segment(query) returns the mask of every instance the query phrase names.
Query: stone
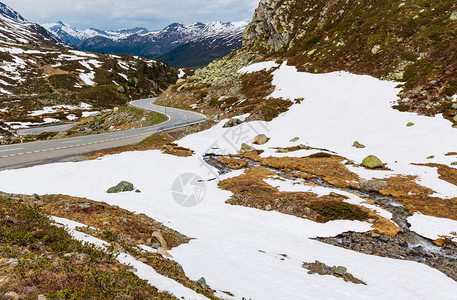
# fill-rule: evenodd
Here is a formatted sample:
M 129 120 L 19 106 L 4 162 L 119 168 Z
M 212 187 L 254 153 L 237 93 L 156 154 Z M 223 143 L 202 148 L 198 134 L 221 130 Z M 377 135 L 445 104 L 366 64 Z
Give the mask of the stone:
M 158 249 L 161 247 L 161 244 L 158 242 L 154 244 L 150 247 L 157 250 Z M 150 243 L 153 241 L 151 240 L 149 243 Z
M 357 141 L 355 141 L 352 146 L 353 147 L 361 149 L 361 148 L 365 148 L 366 147 L 362 144 L 361 144 Z
M 243 153 L 251 151 L 253 151 L 257 150 L 253 147 L 244 143 L 241 146 L 240 153 Z
M 82 127 L 78 130 L 82 132 L 86 130 L 86 128 L 84 127 Z
M 203 289 L 207 289 L 208 287 L 208 286 L 204 277 L 201 277 L 197 282 Z
M 176 268 L 179 272 L 184 273 L 184 270 L 181 264 L 178 263 L 176 266 Z
M 341 276 L 345 276 L 347 272 L 347 268 L 346 268 L 342 266 L 338 266 L 334 272 L 336 274 Z
M 453 121 L 457 122 L 457 114 L 455 117 L 454 115 Z
M 291 138 L 290 142 L 296 142 L 301 138 L 298 137 L 296 137 L 292 139 Z
M 452 162 L 451 165 L 453 166 L 457 166 L 457 160 L 456 162 Z
M 432 155 L 426 158 L 427 159 L 434 159 L 435 157 L 436 156 Z
M 242 121 L 236 118 L 233 118 L 231 119 L 224 124 L 223 128 L 229 128 L 237 126 L 243 123 L 242 122 Z
M 253 143 L 258 145 L 262 145 L 266 143 L 270 140 L 265 134 L 261 134 L 259 135 L 254 138 L 254 142 Z
M 32 199 L 35 201 L 40 201 L 40 196 L 38 194 L 34 193 L 32 196 Z
M 377 157 L 373 155 L 371 155 L 367 157 L 362 161 L 362 165 L 370 169 L 381 168 L 383 167 L 383 164 L 381 160 Z
M 47 299 L 45 295 L 38 295 L 37 300 L 47 300 Z
M 387 235 L 381 235 L 379 238 L 381 241 L 386 242 L 390 241 L 390 237 Z
M 134 189 L 134 188 L 133 184 L 126 181 L 121 181 L 120 183 L 115 186 L 108 189 L 107 192 L 108 193 L 118 193 L 122 192 L 133 191 Z
M 309 271 L 308 270 L 307 274 L 311 275 L 315 273 L 313 271 Z
M 453 105 L 452 103 L 451 109 L 456 110 L 457 110 L 457 105 L 455 102 Z
M 449 20 L 453 21 L 457 21 L 457 11 L 455 11 L 453 12 L 452 13 L 450 17 Z
M 4 200 L 10 200 L 10 195 L 8 194 L 3 194 L 2 197 Z
M 82 203 L 78 205 L 79 207 L 84 208 L 88 208 L 92 207 L 92 204 L 90 203 Z
M 379 45 L 375 45 L 371 50 L 372 54 L 374 55 L 380 52 L 381 48 L 381 46 Z
M 137 190 L 136 188 L 135 193 L 141 193 L 141 192 L 138 188 Z
M 364 192 L 377 192 L 388 187 L 387 183 L 385 181 L 375 180 L 365 180 L 367 181 L 362 181 L 360 184 L 360 190 Z
M 268 211 L 270 211 L 272 208 L 273 207 L 269 204 L 264 208 Z
M 409 123 L 408 122 L 406 126 L 408 127 L 411 127 L 415 125 L 414 123 L 410 122 Z
M 288 150 L 283 148 L 279 148 L 279 150 L 278 148 L 276 152 L 279 153 L 288 153 Z

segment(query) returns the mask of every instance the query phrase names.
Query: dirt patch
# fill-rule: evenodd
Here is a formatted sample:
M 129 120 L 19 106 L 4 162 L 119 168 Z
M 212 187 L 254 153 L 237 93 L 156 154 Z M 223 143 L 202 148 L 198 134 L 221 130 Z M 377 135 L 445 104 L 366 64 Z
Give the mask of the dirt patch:
M 233 169 L 237 170 L 245 167 L 249 164 L 246 161 L 239 159 L 227 157 L 221 157 L 217 159 L 217 161 L 226 166 L 232 169 Z
M 157 238 L 152 236 L 154 232 L 159 231 L 165 239 L 168 245 L 172 248 L 188 242 L 190 239 L 185 236 L 142 214 L 135 214 L 126 210 L 100 202 L 93 201 L 88 199 L 61 195 L 45 195 L 40 197 L 40 201 L 34 201 L 30 198 L 27 202 L 37 205 L 45 212 L 50 215 L 65 218 L 85 224 L 85 225 L 120 234 L 134 240 L 138 244 L 153 244 L 159 242 Z
M 384 179 L 387 183 L 388 187 L 379 191 L 382 195 L 391 196 L 403 203 L 403 204 L 411 213 L 418 212 L 432 216 L 457 220 L 457 198 L 447 199 L 443 199 L 436 197 L 431 197 L 431 195 L 435 193 L 434 191 L 417 183 L 415 176 L 404 176 L 401 175 Z
M 332 185 L 341 188 L 354 187 L 358 188 L 358 182 L 360 179 L 358 175 L 349 171 L 342 163 L 346 159 L 342 157 L 328 154 L 324 157 L 303 157 L 299 158 L 285 157 L 274 157 L 262 158 L 259 156 L 254 158 L 264 166 L 273 168 L 289 172 L 294 170 L 304 172 L 308 174 L 319 176 L 325 181 Z
M 220 188 L 233 192 L 235 194 L 226 202 L 233 205 L 238 205 L 256 208 L 269 211 L 273 210 L 318 222 L 324 223 L 333 220 L 367 220 L 372 223 L 375 231 L 385 234 L 394 235 L 400 231 L 393 223 L 379 216 L 367 208 L 350 204 L 343 201 L 348 197 L 334 193 L 324 196 L 318 197 L 316 194 L 308 192 L 281 192 L 267 183 L 263 180 L 277 174 L 261 167 L 247 169 L 241 176 L 224 180 L 219 183 Z

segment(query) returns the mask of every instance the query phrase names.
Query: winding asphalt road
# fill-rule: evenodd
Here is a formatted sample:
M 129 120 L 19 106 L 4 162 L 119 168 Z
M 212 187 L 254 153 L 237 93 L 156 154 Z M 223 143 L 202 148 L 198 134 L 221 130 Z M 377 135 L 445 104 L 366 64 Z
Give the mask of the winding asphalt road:
M 28 166 L 46 162 L 58 161 L 67 157 L 88 153 L 94 151 L 106 149 L 138 143 L 150 135 L 158 132 L 199 123 L 206 121 L 206 116 L 202 114 L 190 111 L 165 107 L 153 104 L 156 98 L 150 98 L 130 102 L 131 106 L 146 110 L 149 110 L 161 113 L 168 117 L 167 121 L 151 126 L 121 131 L 55 140 L 25 143 L 12 145 L 0 146 L 0 169 Z

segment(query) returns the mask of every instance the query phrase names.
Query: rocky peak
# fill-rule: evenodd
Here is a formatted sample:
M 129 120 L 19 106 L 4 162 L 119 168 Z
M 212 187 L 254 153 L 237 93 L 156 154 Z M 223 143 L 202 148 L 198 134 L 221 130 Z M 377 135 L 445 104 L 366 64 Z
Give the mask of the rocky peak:
M 0 3 L 0 15 L 5 18 L 5 17 L 13 21 L 21 23 L 22 22 L 26 22 L 26 19 L 25 19 L 17 12 L 7 5 L 1 2 Z

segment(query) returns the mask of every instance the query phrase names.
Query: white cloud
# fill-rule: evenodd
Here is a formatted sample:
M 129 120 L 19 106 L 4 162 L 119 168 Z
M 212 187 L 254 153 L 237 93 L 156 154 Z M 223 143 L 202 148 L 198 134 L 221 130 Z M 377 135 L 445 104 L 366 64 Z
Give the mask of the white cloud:
M 129 1 L 119 0 L 1 0 L 16 10 L 29 20 L 38 23 L 54 22 L 60 20 L 82 29 L 89 27 L 101 29 L 112 29 L 141 26 L 151 29 L 160 29 L 174 22 L 185 23 L 216 21 L 221 21 L 225 22 L 232 21 L 248 20 L 252 18 L 253 13 L 258 4 L 259 0 L 176 0 L 172 1 L 166 0 L 135 0 Z

